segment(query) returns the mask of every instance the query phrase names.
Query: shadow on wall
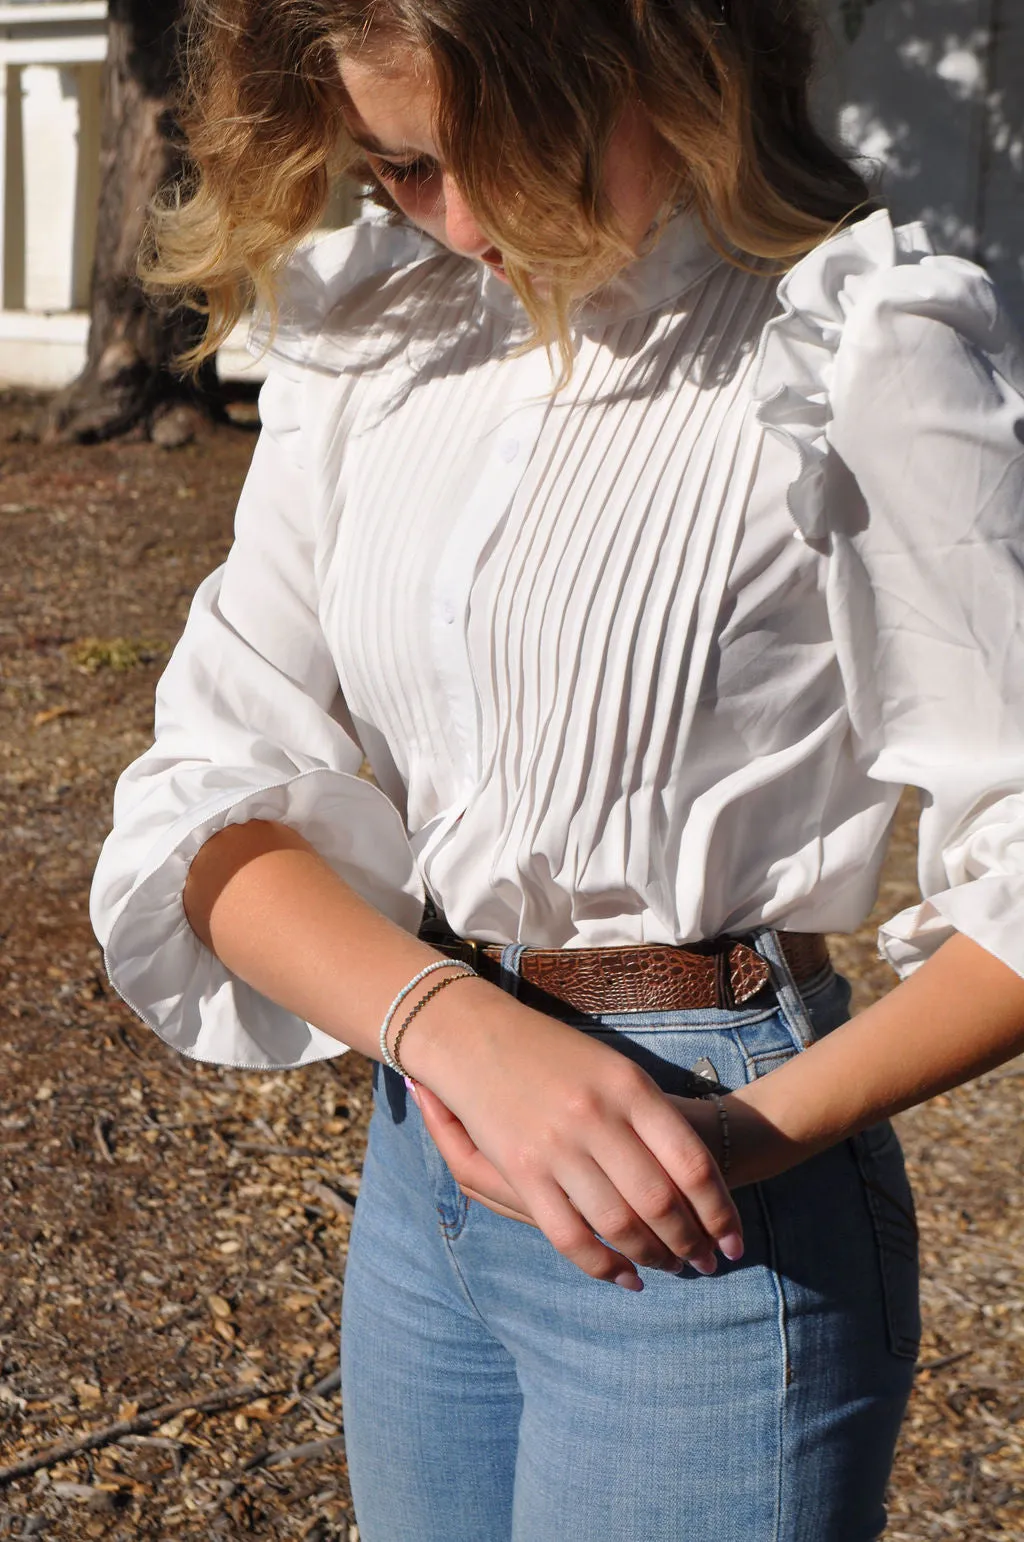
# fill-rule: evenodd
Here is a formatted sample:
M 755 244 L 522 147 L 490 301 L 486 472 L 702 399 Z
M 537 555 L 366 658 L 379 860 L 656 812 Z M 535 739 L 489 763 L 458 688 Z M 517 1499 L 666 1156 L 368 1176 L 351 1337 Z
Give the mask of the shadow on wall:
M 841 138 L 881 171 L 881 189 L 899 221 L 925 219 L 938 245 L 981 262 L 993 273 L 1020 325 L 1024 327 L 1024 9 L 1019 0 L 824 0 L 823 9 L 831 34 L 819 96 L 820 112 L 838 127 Z

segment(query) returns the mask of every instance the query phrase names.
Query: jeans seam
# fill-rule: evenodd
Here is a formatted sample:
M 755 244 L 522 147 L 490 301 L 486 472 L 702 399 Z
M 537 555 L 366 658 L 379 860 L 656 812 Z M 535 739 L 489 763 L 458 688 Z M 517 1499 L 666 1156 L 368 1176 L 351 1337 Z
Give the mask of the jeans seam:
M 772 1537 L 765 1542 L 780 1542 L 782 1517 L 785 1429 L 787 1420 L 792 1370 L 789 1344 L 787 1303 L 779 1269 L 775 1234 L 770 1211 L 762 1184 L 755 1184 L 754 1190 L 761 1213 L 768 1245 L 768 1271 L 771 1277 L 777 1305 L 777 1323 L 782 1372 L 782 1384 L 779 1396 L 776 1436 L 775 1509 Z
M 749 1010 L 738 1008 L 731 1012 L 721 1009 L 717 1018 L 708 1020 L 699 1009 L 681 1010 L 678 1014 L 670 1011 L 596 1014 L 592 1019 L 569 1019 L 566 1024 L 588 1033 L 612 1033 L 623 1030 L 672 1033 L 738 1032 L 744 1029 L 755 1027 L 777 1015 L 778 1007 L 774 1001 L 769 1008 Z M 698 1017 L 695 1021 L 688 1020 L 690 1016 Z M 687 1020 L 677 1021 L 677 1016 Z
M 479 1321 L 489 1332 L 494 1333 L 489 1324 L 475 1301 L 463 1274 L 453 1247 L 453 1237 L 447 1230 L 442 1222 L 440 1228 L 443 1241 L 450 1265 L 460 1290 L 466 1302 Z M 469 1201 L 465 1199 L 465 1206 L 468 1213 Z
M 454 1219 L 450 1222 L 446 1220 L 444 1214 L 438 1209 L 439 1224 L 442 1232 L 446 1239 L 455 1240 L 461 1235 L 466 1222 L 468 1211 L 468 1198 L 459 1192 L 456 1202 Z
M 899 1244 L 888 1234 L 886 1220 L 879 1203 L 880 1198 L 893 1207 L 902 1218 L 913 1241 L 911 1248 L 902 1256 L 913 1265 L 917 1264 L 918 1234 L 916 1218 L 872 1176 L 870 1160 L 862 1138 L 854 1137 L 849 1144 L 861 1180 L 874 1238 L 880 1279 L 882 1304 L 891 1353 L 903 1359 L 916 1360 L 920 1352 L 919 1338 L 905 1332 L 897 1313 L 895 1302 L 899 1285 L 894 1273 L 893 1255 L 900 1252 Z

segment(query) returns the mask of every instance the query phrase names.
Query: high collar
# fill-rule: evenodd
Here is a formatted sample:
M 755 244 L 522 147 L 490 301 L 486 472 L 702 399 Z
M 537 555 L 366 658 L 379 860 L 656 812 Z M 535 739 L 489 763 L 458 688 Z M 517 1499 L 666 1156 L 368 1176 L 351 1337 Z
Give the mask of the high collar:
M 690 212 L 679 212 L 672 216 L 650 250 L 622 269 L 611 282 L 587 298 L 573 314 L 573 326 L 585 330 L 619 323 L 662 309 L 703 277 L 722 260 L 710 243 L 699 218 Z M 526 323 L 525 311 L 513 290 L 490 270 L 481 266 L 481 294 L 486 305 L 513 319 Z

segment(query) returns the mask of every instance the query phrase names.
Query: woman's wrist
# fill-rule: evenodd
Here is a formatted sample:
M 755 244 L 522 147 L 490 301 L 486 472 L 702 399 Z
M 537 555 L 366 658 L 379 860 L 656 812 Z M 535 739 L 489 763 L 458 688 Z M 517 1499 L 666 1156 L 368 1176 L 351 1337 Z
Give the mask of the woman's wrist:
M 503 1032 L 495 1021 L 513 1002 L 496 987 L 475 975 L 458 980 L 458 989 L 445 990 L 438 1000 L 431 1000 L 417 1013 L 401 1043 L 402 1067 L 412 1079 L 425 1085 L 442 1098 L 457 1084 L 473 1077 L 475 1064 L 487 1060 L 493 1034 Z M 419 996 L 409 1001 L 410 1008 L 415 1007 Z M 396 1026 L 396 1033 L 401 1025 L 401 1018 Z
M 722 1171 L 731 1190 L 775 1176 L 800 1160 L 801 1156 L 783 1135 L 740 1095 L 733 1093 L 718 1100 L 673 1098 L 706 1145 Z M 725 1119 L 719 1111 L 719 1102 Z
M 744 1096 L 750 1089 L 744 1088 L 723 1099 L 729 1122 L 730 1158 L 728 1181 L 731 1188 L 737 1188 L 774 1177 L 794 1166 L 813 1152 L 801 1149 Z

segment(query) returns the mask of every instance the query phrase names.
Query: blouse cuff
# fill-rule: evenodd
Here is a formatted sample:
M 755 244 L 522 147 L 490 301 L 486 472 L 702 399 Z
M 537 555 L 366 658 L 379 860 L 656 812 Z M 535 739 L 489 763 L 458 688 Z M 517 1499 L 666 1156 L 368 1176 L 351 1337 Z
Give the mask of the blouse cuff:
M 280 1007 L 230 973 L 197 938 L 185 916 L 182 896 L 190 863 L 204 842 L 221 828 L 254 820 L 277 821 L 299 831 L 355 892 L 409 932 L 416 932 L 423 914 L 424 891 L 410 843 L 396 808 L 376 786 L 353 775 L 318 767 L 275 784 L 208 797 L 177 821 L 144 863 L 127 897 L 117 900 L 115 879 L 103 893 L 101 860 L 94 897 L 94 925 L 104 944 L 106 966 L 113 985 L 129 1006 L 171 1047 L 196 1060 L 247 1069 L 288 1069 L 339 1055 L 345 1044 Z
M 1018 874 L 985 876 L 930 897 L 918 905 L 900 912 L 879 930 L 879 955 L 890 963 L 902 979 L 910 974 L 955 933 L 966 935 L 1024 978 L 1024 877 Z

